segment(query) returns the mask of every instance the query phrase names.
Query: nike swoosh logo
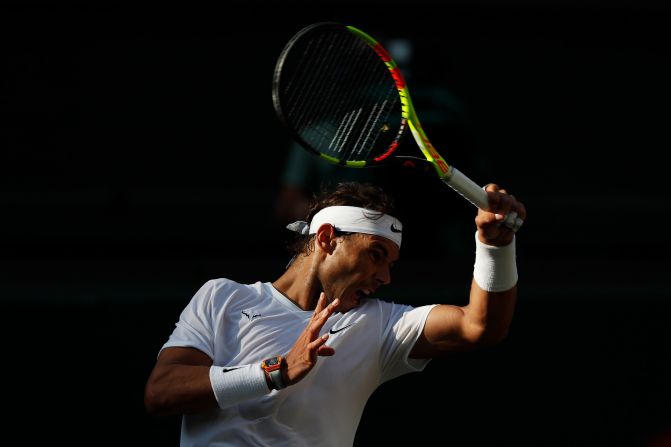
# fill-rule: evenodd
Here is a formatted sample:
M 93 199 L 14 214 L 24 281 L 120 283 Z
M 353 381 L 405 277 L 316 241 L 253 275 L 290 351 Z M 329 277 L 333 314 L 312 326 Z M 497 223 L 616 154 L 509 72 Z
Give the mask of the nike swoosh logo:
M 351 326 L 356 323 L 351 323 L 338 329 L 332 329 L 328 332 L 331 334 L 335 334 Z
M 402 233 L 402 229 L 397 229 L 394 225 L 393 223 L 392 223 L 390 228 L 392 232 L 397 233 Z
M 223 368 L 222 371 L 223 372 L 225 373 L 231 371 L 242 368 L 242 366 L 238 366 L 240 367 Z

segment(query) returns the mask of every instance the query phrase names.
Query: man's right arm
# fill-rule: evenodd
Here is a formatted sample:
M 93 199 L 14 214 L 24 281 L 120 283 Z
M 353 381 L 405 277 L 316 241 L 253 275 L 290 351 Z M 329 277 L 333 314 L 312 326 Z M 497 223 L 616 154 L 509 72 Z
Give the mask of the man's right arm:
M 209 375 L 210 368 L 213 362 L 208 355 L 194 348 L 182 347 L 169 347 L 162 350 L 155 365 L 146 385 L 144 398 L 147 411 L 154 415 L 171 415 L 197 413 L 217 408 L 217 401 L 214 395 Z

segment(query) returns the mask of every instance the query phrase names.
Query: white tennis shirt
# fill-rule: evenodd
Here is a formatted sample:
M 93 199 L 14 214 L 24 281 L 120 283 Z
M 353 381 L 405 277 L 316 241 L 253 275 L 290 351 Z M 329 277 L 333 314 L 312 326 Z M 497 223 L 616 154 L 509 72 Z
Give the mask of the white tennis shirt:
M 384 382 L 400 375 L 423 370 L 429 360 L 408 359 L 409 352 L 420 335 L 432 306 L 414 307 L 365 298 L 360 306 L 345 313 L 334 313 L 326 322 L 321 333 L 332 331 L 326 344 L 336 349 L 333 357 L 320 357 L 316 365 L 304 379 L 297 384 L 226 409 L 215 409 L 204 413 L 182 416 L 181 446 L 351 446 L 366 402 L 375 389 Z M 275 289 L 270 283 L 240 284 L 227 279 L 218 279 L 206 282 L 183 311 L 173 333 L 163 347 L 193 347 L 207 354 L 217 366 L 260 364 L 263 359 L 288 353 L 314 312 L 302 310 Z

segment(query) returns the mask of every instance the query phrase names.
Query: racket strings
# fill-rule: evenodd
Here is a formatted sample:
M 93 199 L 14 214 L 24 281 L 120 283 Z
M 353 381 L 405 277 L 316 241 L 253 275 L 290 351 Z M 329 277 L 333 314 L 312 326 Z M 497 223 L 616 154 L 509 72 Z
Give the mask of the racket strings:
M 333 44 L 333 36 L 321 34 L 316 41 L 309 41 L 299 60 L 299 65 L 295 68 L 294 73 L 298 74 L 287 88 L 288 118 L 293 121 L 297 132 L 307 139 L 311 140 L 318 139 L 317 148 L 321 148 L 324 142 L 333 132 L 324 126 L 327 122 L 322 122 L 320 117 L 315 114 L 315 105 L 313 101 L 309 101 L 308 98 L 316 98 L 320 95 L 324 94 L 323 87 L 319 84 L 319 80 L 327 76 L 328 72 L 333 69 L 336 61 L 323 56 L 323 49 Z M 306 128 L 311 131 L 306 133 Z
M 349 122 L 347 127 L 342 126 L 347 138 L 342 141 L 349 144 L 338 150 L 338 158 L 346 160 L 363 160 L 368 157 L 381 133 L 380 120 L 386 120 L 397 99 L 396 87 L 389 82 L 389 76 L 385 68 L 381 66 L 378 58 L 366 44 L 357 39 L 352 39 L 352 45 L 348 54 L 343 56 L 342 60 L 350 61 L 350 66 L 344 68 L 358 85 L 345 87 L 344 93 L 351 100 L 345 106 L 345 110 L 337 110 L 335 115 L 340 115 L 349 111 Z M 354 124 L 358 124 L 356 134 L 352 136 Z M 379 69 L 371 70 L 371 66 Z M 385 95 L 380 94 L 386 89 Z M 357 89 L 363 92 L 354 91 Z
M 401 132 L 394 132 L 389 122 L 392 114 L 397 114 L 390 121 L 400 121 L 399 93 L 389 71 L 372 49 L 366 43 L 344 30 L 338 32 L 320 33 L 303 43 L 303 47 L 294 51 L 296 56 L 287 62 L 293 65 L 287 69 L 292 72 L 282 89 L 282 107 L 297 134 L 311 146 L 323 153 L 341 160 L 363 160 L 369 158 L 372 151 L 383 152 L 397 139 Z
M 353 155 L 361 138 L 360 133 L 352 132 L 355 127 L 360 130 L 362 120 L 371 106 L 364 96 L 348 94 L 359 89 L 359 85 L 370 85 L 373 80 L 373 71 L 364 69 L 365 64 L 370 62 L 360 42 L 350 41 L 348 46 L 342 46 L 347 49 L 344 55 L 336 55 L 339 60 L 349 62 L 341 67 L 350 82 L 344 83 L 341 89 L 340 96 L 348 101 L 339 101 L 338 106 L 333 113 L 334 118 L 343 117 L 328 149 L 332 153 L 338 158 L 344 160 L 356 159 Z
M 311 111 L 312 122 L 321 123 L 328 123 L 324 137 L 319 149 L 330 155 L 340 159 L 345 159 L 342 153 L 342 142 L 348 137 L 348 128 L 356 119 L 356 110 L 354 110 L 347 92 L 356 88 L 353 76 L 345 76 L 342 83 L 331 82 L 332 77 L 342 73 L 349 73 L 349 68 L 343 65 L 341 52 L 344 47 L 339 36 L 334 34 L 332 43 L 321 53 L 321 59 L 318 63 L 328 67 L 327 75 L 319 78 L 320 82 L 319 87 L 321 91 L 316 97 L 317 101 L 312 104 L 315 110 Z
M 395 86 L 389 86 L 379 78 L 378 88 L 387 88 L 387 92 L 384 98 L 381 102 L 376 98 L 375 100 L 371 99 L 370 109 L 370 113 L 358 140 L 353 148 L 353 154 L 355 159 L 364 159 L 368 157 L 371 151 L 375 146 L 378 139 L 382 134 L 379 130 L 385 125 L 394 107 L 398 101 L 398 95 Z
M 352 143 L 351 148 L 345 159 L 350 160 L 362 160 L 368 157 L 381 133 L 379 132 L 381 120 L 386 120 L 397 100 L 396 88 L 388 82 L 388 73 L 384 70 L 371 70 L 367 67 L 379 65 L 378 57 L 373 55 L 366 44 L 365 51 L 360 52 L 363 60 L 355 65 L 360 69 L 353 68 L 353 72 L 357 79 L 362 79 L 362 85 L 366 86 L 368 90 L 376 94 L 367 95 L 366 102 L 358 109 L 368 111 L 366 120 L 356 138 Z M 386 87 L 386 92 L 384 96 L 377 92 L 383 92 Z M 359 40 L 355 43 L 361 45 Z
M 343 118 L 343 110 L 351 106 L 343 102 L 347 97 L 344 93 L 353 88 L 352 77 L 339 83 L 329 82 L 336 72 L 348 72 L 339 64 L 342 48 L 341 36 L 331 32 L 326 40 L 322 34 L 317 40 L 303 55 L 303 61 L 310 61 L 309 66 L 302 67 L 305 75 L 302 82 L 306 85 L 305 89 L 295 90 L 295 103 L 300 104 L 294 115 L 296 130 L 305 137 L 321 137 L 316 141 L 311 141 L 320 151 L 341 157 L 333 146 L 334 139 L 342 138 L 343 132 L 342 125 L 350 122 L 352 115 L 347 114 Z M 342 117 L 339 124 L 336 120 L 338 116 Z

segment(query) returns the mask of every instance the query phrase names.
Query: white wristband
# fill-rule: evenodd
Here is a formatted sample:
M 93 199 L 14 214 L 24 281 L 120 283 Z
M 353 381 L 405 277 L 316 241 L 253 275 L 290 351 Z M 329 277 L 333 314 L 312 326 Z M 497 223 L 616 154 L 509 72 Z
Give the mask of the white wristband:
M 516 263 L 515 244 L 515 237 L 509 245 L 500 247 L 492 246 L 483 243 L 479 240 L 477 230 L 475 234 L 476 248 L 476 253 L 473 274 L 474 280 L 481 289 L 491 292 L 500 292 L 509 290 L 517 284 L 518 276 Z
M 260 397 L 269 393 L 269 389 L 266 380 L 264 372 L 259 363 L 254 365 L 232 366 L 234 367 L 211 366 L 209 373 L 211 385 L 216 399 L 220 408 L 226 408 L 236 404 L 256 397 Z

